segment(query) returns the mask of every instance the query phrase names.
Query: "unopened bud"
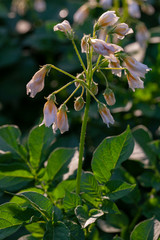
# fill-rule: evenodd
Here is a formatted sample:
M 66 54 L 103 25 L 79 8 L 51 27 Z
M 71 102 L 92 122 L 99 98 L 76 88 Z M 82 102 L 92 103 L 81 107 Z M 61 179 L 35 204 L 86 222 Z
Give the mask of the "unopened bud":
M 73 39 L 73 34 L 74 36 L 73 31 L 70 25 L 70 23 L 66 20 L 62 21 L 64 22 L 58 24 L 54 26 L 53 30 L 55 31 L 59 31 L 64 32 L 69 39 Z
M 107 104 L 111 106 L 112 105 L 114 105 L 116 101 L 114 93 L 111 89 L 107 88 L 103 94 L 104 97 Z
M 90 89 L 93 94 L 96 95 L 98 94 L 98 84 L 93 81 L 92 81 Z
M 80 111 L 83 107 L 85 102 L 84 101 L 83 97 L 81 96 L 77 98 L 74 103 L 74 108 L 76 111 Z
M 85 81 L 85 74 L 83 73 L 81 73 L 77 75 L 76 78 L 77 78 L 81 80 Z M 75 82 L 75 86 L 78 87 L 79 86 L 79 82 Z

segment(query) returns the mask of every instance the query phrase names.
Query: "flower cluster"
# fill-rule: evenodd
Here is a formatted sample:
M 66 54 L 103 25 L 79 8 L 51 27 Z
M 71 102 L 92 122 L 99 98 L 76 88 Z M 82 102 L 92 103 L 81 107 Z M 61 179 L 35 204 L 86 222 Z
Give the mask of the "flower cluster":
M 74 39 L 74 33 L 69 22 L 65 20 L 53 27 L 54 31 L 59 31 L 64 32 L 68 39 L 72 40 L 73 45 L 82 67 L 83 71 L 75 76 L 50 64 L 45 65 L 37 72 L 36 72 L 31 80 L 27 85 L 27 94 L 33 97 L 44 88 L 45 76 L 50 70 L 52 68 L 57 70 L 74 79 L 48 96 L 43 110 L 44 118 L 41 124 L 44 124 L 48 127 L 52 126 L 54 134 L 58 128 L 61 133 L 68 131 L 69 127 L 67 115 L 67 108 L 66 104 L 75 93 L 81 88 L 82 90 L 81 94 L 74 100 L 74 107 L 76 111 L 80 111 L 85 106 L 84 94 L 86 90 L 86 109 L 89 104 L 88 95 L 91 95 L 96 101 L 98 105 L 98 109 L 103 121 L 109 128 L 109 124 L 114 124 L 114 119 L 107 105 L 111 106 L 116 103 L 116 99 L 113 90 L 109 88 L 109 84 L 105 74 L 104 74 L 103 70 L 111 70 L 114 75 L 121 77 L 123 69 L 127 77 L 129 86 L 134 92 L 136 88 L 143 88 L 144 86 L 141 78 L 145 78 L 145 74 L 151 69 L 146 65 L 139 62 L 135 59 L 124 52 L 123 48 L 119 45 L 108 42 L 108 35 L 116 35 L 121 40 L 127 35 L 133 33 L 133 30 L 125 23 L 119 23 L 119 18 L 114 11 L 107 11 L 100 16 L 93 28 L 93 36 L 89 35 L 84 35 L 81 41 L 81 51 L 86 54 L 87 64 L 87 68 L 85 65 L 76 46 Z M 106 88 L 103 94 L 106 104 L 99 101 L 96 96 L 98 92 L 98 84 L 94 80 L 94 75 L 95 71 L 100 72 L 106 83 Z M 57 110 L 56 96 L 54 95 L 74 83 L 76 88 L 72 93 Z M 97 37 L 103 28 L 106 32 L 105 41 Z M 93 54 L 98 55 L 96 61 L 93 65 Z

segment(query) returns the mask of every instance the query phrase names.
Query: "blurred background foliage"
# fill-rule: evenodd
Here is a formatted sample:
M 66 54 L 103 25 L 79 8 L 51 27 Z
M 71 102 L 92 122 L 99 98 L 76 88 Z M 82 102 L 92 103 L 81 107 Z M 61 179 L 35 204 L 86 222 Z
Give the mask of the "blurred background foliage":
M 51 92 L 67 83 L 70 79 L 56 71 L 52 70 L 48 77 L 46 77 L 45 86 L 44 90 L 33 99 L 26 95 L 26 85 L 40 66 L 47 63 L 51 63 L 75 75 L 81 72 L 81 68 L 78 60 L 71 43 L 61 32 L 53 32 L 53 26 L 58 23 L 66 19 L 71 23 L 76 33 L 76 41 L 80 49 L 80 40 L 84 33 L 91 33 L 94 20 L 107 10 L 98 5 L 90 8 L 89 15 L 82 24 L 75 23 L 73 19 L 73 15 L 82 4 L 90 3 L 96 1 L 57 0 L 0 0 L 0 69 L 1 73 L 0 84 L 0 125 L 7 124 L 14 124 L 19 126 L 22 132 L 24 137 L 33 126 L 40 123 L 43 111 L 43 106 L 45 102 L 44 96 L 48 96 Z M 160 79 L 160 45 L 159 41 L 160 35 L 160 0 L 152 0 L 144 2 L 152 5 L 155 10 L 149 15 L 143 11 L 140 18 L 136 19 L 127 15 L 125 21 L 136 31 L 139 23 L 145 23 L 150 35 L 146 41 L 145 46 L 133 49 L 133 45 L 137 41 L 134 33 L 119 43 L 124 47 L 128 45 L 127 50 L 135 50 L 137 58 L 153 69 L 148 73 L 145 80 L 145 89 L 139 89 L 134 93 L 128 87 L 127 81 L 125 76 L 120 79 L 113 75 L 108 71 L 106 75 L 110 84 L 110 87 L 114 90 L 117 102 L 112 108 L 112 112 L 116 122 L 114 126 L 108 129 L 103 123 L 97 111 L 96 103 L 92 102 L 86 140 L 86 159 L 90 160 L 91 154 L 104 137 L 121 133 L 129 123 L 132 128 L 138 125 L 144 125 L 152 134 L 154 139 L 158 138 L 160 134 Z M 70 131 L 64 134 L 64 136 L 57 134 L 55 145 L 70 147 L 78 146 L 82 115 L 83 111 L 76 113 L 73 107 L 73 98 L 68 104 L 69 111 L 68 115 L 70 127 Z M 57 95 L 57 102 L 60 105 L 74 89 L 70 87 Z M 94 81 L 99 84 L 99 93 L 103 93 L 105 86 L 105 82 L 97 72 Z M 88 163 L 86 163 L 84 168 L 88 169 Z M 123 12 L 118 13 L 124 17 Z M 121 7 L 123 3 L 119 0 Z

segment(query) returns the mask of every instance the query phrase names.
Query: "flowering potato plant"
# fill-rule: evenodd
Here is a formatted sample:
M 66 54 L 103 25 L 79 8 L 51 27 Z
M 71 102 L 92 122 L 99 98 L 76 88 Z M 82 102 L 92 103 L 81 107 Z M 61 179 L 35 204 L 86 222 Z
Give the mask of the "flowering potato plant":
M 146 213 L 145 208 L 150 202 L 150 198 L 145 201 L 143 209 L 138 209 L 139 189 L 136 183 L 136 179 L 123 168 L 123 164 L 131 156 L 134 146 L 134 141 L 137 137 L 137 131 L 141 131 L 141 136 L 147 133 L 142 129 L 133 131 L 134 139 L 129 127 L 121 135 L 105 138 L 93 153 L 91 165 L 92 171 L 82 171 L 86 130 L 91 97 L 96 101 L 98 109 L 103 121 L 108 127 L 116 122 L 108 107 L 116 103 L 116 96 L 105 75 L 105 71 L 110 71 L 121 79 L 123 71 L 130 87 L 134 92 L 136 88 L 144 88 L 143 79 L 150 68 L 125 53 L 121 46 L 108 42 L 109 35 L 115 35 L 120 39 L 133 32 L 126 23 L 118 23 L 119 19 L 113 11 L 108 11 L 101 15 L 93 27 L 93 34 L 83 36 L 81 43 L 81 52 L 86 55 L 86 64 L 82 59 L 75 42 L 75 33 L 67 20 L 54 26 L 54 31 L 62 31 L 72 42 L 83 71 L 75 76 L 51 64 L 44 65 L 35 74 L 27 85 L 27 92 L 32 98 L 44 88 L 46 77 L 52 69 L 56 70 L 70 77 L 72 80 L 53 92 L 47 97 L 43 110 L 43 122 L 29 133 L 27 146 L 20 145 L 20 130 L 14 126 L 5 126 L 0 128 L 0 135 L 2 171 L 0 173 L 0 186 L 2 191 L 6 191 L 13 196 L 10 202 L 0 205 L 0 239 L 6 239 L 24 226 L 27 231 L 19 239 L 69 240 L 98 239 L 130 239 L 135 240 L 140 239 L 158 239 L 160 232 L 159 216 L 152 207 L 151 211 Z M 75 148 L 59 148 L 53 149 L 53 143 L 56 139 L 55 134 L 58 130 L 62 134 L 69 130 L 67 102 L 78 92 L 74 104 L 75 111 L 80 111 L 85 107 L 81 131 L 79 151 Z M 94 80 L 94 75 L 97 70 L 104 79 L 106 86 L 103 93 L 104 102 L 100 101 L 96 96 L 98 92 L 98 85 Z M 56 95 L 72 84 L 76 85 L 75 89 L 71 94 L 60 106 L 56 101 Z M 120 208 L 119 200 L 125 204 L 131 203 L 136 206 L 137 211 L 130 222 L 125 213 Z M 103 28 L 107 29 L 107 33 L 105 41 L 98 38 L 98 33 Z M 148 219 L 143 221 L 136 226 L 141 215 L 141 210 Z M 140 177 L 140 183 L 148 184 L 144 175 Z M 154 149 L 156 157 L 156 144 L 152 143 L 147 149 Z M 158 177 L 153 180 L 153 185 L 160 178 L 156 170 Z M 73 167 L 78 157 L 78 168 Z M 156 161 L 151 161 L 150 165 L 156 166 Z M 153 198 L 156 202 L 158 197 L 153 194 Z M 10 165 L 5 166 L 4 161 Z M 14 162 L 8 159 L 12 158 Z

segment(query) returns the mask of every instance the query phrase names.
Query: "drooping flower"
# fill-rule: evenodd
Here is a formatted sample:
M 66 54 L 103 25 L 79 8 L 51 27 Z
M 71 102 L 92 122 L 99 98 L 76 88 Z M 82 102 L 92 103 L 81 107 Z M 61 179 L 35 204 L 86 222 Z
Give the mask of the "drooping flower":
M 71 27 L 69 22 L 66 20 L 62 21 L 64 22 L 58 24 L 54 26 L 53 30 L 56 31 L 60 31 L 65 33 L 68 38 L 73 37 L 73 31 Z
M 108 57 L 109 56 L 105 56 L 105 58 L 109 60 L 109 62 L 108 67 L 111 68 L 112 72 L 112 74 L 117 75 L 115 76 L 121 77 L 122 73 L 121 67 L 122 68 L 120 65 L 120 62 L 118 58 L 112 54 Z
M 130 29 L 126 23 L 121 23 L 117 25 L 114 30 L 114 34 L 115 32 L 116 34 L 119 39 L 123 39 L 126 35 L 133 33 L 133 30 L 131 28 Z
M 104 123 L 108 125 L 106 126 L 109 127 L 109 124 L 114 124 L 114 120 L 111 114 L 109 109 L 107 108 L 105 104 L 101 103 L 98 105 L 99 112 L 101 116 Z
M 127 74 L 127 78 L 129 86 L 134 92 L 135 90 L 135 88 L 144 88 L 144 83 L 140 78 L 140 77 L 136 75 L 132 72 L 128 72 Z
M 26 86 L 27 94 L 27 95 L 30 94 L 30 97 L 34 98 L 37 93 L 41 91 L 44 87 L 44 81 L 46 73 L 50 70 L 50 65 L 48 64 L 46 65 L 44 65 L 40 70 L 35 73 L 31 80 L 30 80 Z
M 111 89 L 107 88 L 106 89 L 103 94 L 104 97 L 107 104 L 110 106 L 114 105 L 116 101 L 114 93 Z
M 89 9 L 88 4 L 85 4 L 81 6 L 75 13 L 73 17 L 74 21 L 75 22 L 79 24 L 83 24 L 87 17 L 88 17 L 89 13 Z
M 55 95 L 52 96 L 52 95 L 48 97 L 48 101 L 45 103 L 43 111 L 44 117 L 44 118 L 41 124 L 40 125 L 40 126 L 44 124 L 45 124 L 45 126 L 49 127 L 53 124 L 57 125 L 57 108 L 55 104 Z
M 120 18 L 116 16 L 115 11 L 108 11 L 104 13 L 103 13 L 98 20 L 97 24 L 97 28 L 105 27 L 114 25 L 118 20 Z
M 80 111 L 83 107 L 85 102 L 84 101 L 83 97 L 81 96 L 80 96 L 77 98 L 76 99 L 74 103 L 74 108 L 76 111 Z
M 61 105 L 58 112 L 57 117 L 57 128 L 59 128 L 59 129 L 61 133 L 62 134 L 70 129 L 69 128 L 69 127 L 67 115 L 67 109 L 66 105 Z M 56 128 L 55 129 L 56 126 L 53 126 L 54 127 L 53 131 L 54 130 L 55 132 Z
M 130 56 L 126 56 L 124 59 L 124 64 L 125 62 L 126 68 L 130 71 L 128 72 L 132 72 L 133 74 L 138 76 L 144 78 L 146 73 L 152 69 L 150 68 L 148 68 L 148 66 L 139 62 L 134 58 Z
M 123 48 L 115 44 L 107 43 L 105 41 L 98 39 L 92 39 L 91 37 L 90 42 L 95 52 L 104 56 L 110 56 L 108 55 L 113 54 L 115 53 L 123 50 Z

